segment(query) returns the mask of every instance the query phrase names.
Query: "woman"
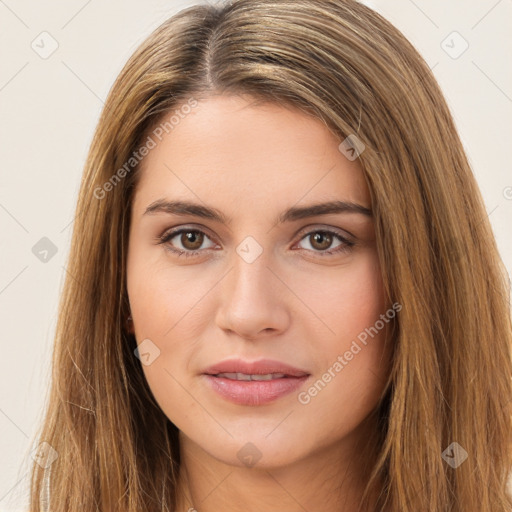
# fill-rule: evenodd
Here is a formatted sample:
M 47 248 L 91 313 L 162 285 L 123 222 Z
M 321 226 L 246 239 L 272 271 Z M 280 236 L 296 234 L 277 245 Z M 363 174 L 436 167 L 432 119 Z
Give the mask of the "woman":
M 66 283 L 57 328 L 50 399 L 40 438 L 41 450 L 33 471 L 31 510 L 215 511 L 224 510 L 464 511 L 499 512 L 511 510 L 512 500 L 505 490 L 511 463 L 511 327 L 506 277 L 480 195 L 448 109 L 429 68 L 402 35 L 378 14 L 351 0 L 240 0 L 217 7 L 199 6 L 187 9 L 162 24 L 131 57 L 109 93 L 90 151 L 80 191 Z

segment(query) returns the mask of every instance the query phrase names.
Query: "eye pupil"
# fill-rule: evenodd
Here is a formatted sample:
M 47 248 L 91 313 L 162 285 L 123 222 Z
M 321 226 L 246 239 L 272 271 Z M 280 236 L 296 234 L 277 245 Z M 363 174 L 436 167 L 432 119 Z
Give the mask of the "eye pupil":
M 331 245 L 332 241 L 332 237 L 333 236 L 328 233 L 318 232 L 313 235 L 312 236 L 314 243 L 312 243 L 312 246 L 320 250 L 326 249 L 327 248 Z M 316 247 L 317 242 L 319 242 L 320 247 Z M 322 239 L 324 243 L 322 245 Z

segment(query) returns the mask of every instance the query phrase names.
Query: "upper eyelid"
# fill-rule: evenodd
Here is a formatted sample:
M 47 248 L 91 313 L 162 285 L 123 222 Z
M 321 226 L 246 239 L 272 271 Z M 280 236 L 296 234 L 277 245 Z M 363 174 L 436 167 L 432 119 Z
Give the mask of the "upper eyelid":
M 312 232 L 323 232 L 321 231 L 331 232 L 339 236 L 348 240 L 351 238 L 357 238 L 353 234 L 344 229 L 333 227 L 315 227 L 319 224 L 314 224 L 300 229 L 295 236 L 306 235 Z

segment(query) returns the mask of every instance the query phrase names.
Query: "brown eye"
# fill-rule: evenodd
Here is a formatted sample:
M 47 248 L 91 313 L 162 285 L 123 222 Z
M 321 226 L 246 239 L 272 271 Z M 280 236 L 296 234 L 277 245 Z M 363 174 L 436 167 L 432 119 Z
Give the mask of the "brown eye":
M 198 231 L 184 231 L 181 235 L 180 240 L 181 244 L 185 249 L 195 251 L 193 250 L 198 250 L 201 246 L 203 242 L 204 238 L 204 234 Z
M 161 237 L 159 237 L 159 243 L 164 244 L 170 251 L 178 254 L 179 255 L 192 256 L 198 254 L 206 249 L 212 249 L 215 245 L 208 236 L 207 234 L 197 229 L 184 228 L 168 232 Z
M 337 253 L 349 252 L 355 244 L 337 232 L 326 230 L 317 230 L 315 231 L 311 231 L 303 236 L 300 243 L 305 243 L 306 247 L 301 248 L 320 256 L 333 256 Z
M 309 235 L 311 243 L 311 245 L 314 249 L 321 250 L 325 250 L 329 248 L 332 243 L 333 239 L 332 235 L 328 233 L 324 232 L 316 232 L 316 233 Z

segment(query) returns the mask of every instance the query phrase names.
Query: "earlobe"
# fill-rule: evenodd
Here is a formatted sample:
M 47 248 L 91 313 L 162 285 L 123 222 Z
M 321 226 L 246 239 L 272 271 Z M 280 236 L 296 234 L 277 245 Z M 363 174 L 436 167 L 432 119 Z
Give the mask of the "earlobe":
M 127 318 L 125 323 L 128 333 L 133 334 L 134 334 L 134 329 L 132 316 L 130 314 Z

